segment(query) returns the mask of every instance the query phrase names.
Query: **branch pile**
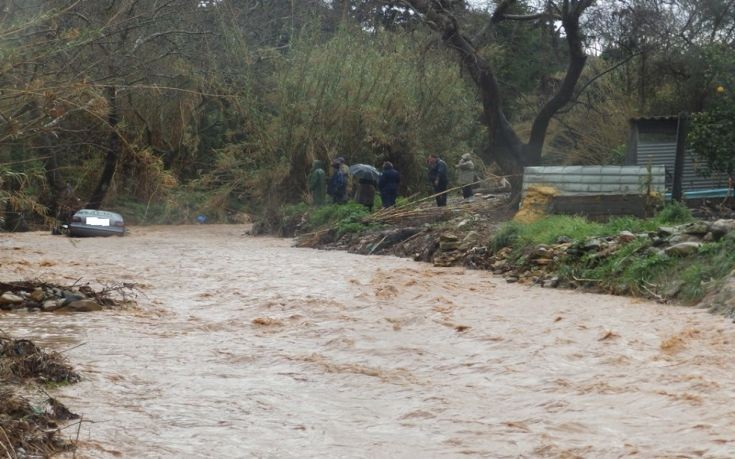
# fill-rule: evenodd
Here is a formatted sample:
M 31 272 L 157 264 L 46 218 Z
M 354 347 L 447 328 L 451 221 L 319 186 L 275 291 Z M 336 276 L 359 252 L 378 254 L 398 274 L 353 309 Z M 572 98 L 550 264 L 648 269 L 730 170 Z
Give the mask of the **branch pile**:
M 421 207 L 413 209 L 397 208 L 391 208 L 385 209 L 370 215 L 362 220 L 368 223 L 375 223 L 391 225 L 411 226 L 415 226 L 427 223 L 433 223 L 439 221 L 448 220 L 452 215 L 451 209 L 444 207 Z
M 80 380 L 80 376 L 72 368 L 61 354 L 54 352 L 46 353 L 31 341 L 24 339 L 13 339 L 5 335 L 0 335 L 0 454 L 10 458 L 49 456 L 55 453 L 73 448 L 74 443 L 60 436 L 60 422 L 78 419 L 77 415 L 71 412 L 61 403 L 41 389 L 34 391 L 40 394 L 30 398 L 20 394 L 21 390 L 28 392 L 22 385 L 37 383 L 73 383 Z

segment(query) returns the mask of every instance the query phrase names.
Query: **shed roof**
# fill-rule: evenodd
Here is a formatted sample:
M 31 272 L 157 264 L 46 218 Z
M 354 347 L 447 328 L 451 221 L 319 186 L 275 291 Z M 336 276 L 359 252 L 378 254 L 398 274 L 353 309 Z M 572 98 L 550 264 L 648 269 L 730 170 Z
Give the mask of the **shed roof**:
M 635 122 L 666 121 L 678 121 L 679 117 L 678 115 L 665 115 L 661 116 L 652 116 L 636 117 L 630 118 L 630 122 Z

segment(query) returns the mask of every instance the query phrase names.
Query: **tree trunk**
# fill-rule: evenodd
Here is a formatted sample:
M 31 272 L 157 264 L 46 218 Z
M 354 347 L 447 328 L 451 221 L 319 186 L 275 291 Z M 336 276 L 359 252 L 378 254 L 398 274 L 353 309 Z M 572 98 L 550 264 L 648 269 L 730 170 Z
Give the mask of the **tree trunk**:
M 565 37 L 569 54 L 569 60 L 565 76 L 557 92 L 545 103 L 534 119 L 528 143 L 522 142 L 504 114 L 501 92 L 493 69 L 490 63 L 484 59 L 467 36 L 463 34 L 457 19 L 450 11 L 428 0 L 409 0 L 408 3 L 436 29 L 442 33 L 442 38 L 446 45 L 457 53 L 461 59 L 463 67 L 468 71 L 479 90 L 483 105 L 484 120 L 488 130 L 490 150 L 488 160 L 496 162 L 511 183 L 514 196 L 520 196 L 523 170 L 525 166 L 538 165 L 541 161 L 541 155 L 549 124 L 556 113 L 572 100 L 575 88 L 586 62 L 580 27 L 580 15 L 592 4 L 592 0 L 563 1 L 559 13 L 565 32 Z M 498 5 L 490 21 L 491 26 L 510 17 L 505 15 L 516 0 L 503 0 Z M 525 20 L 535 20 L 542 17 L 547 13 L 525 16 Z
M 116 127 L 119 120 L 116 91 L 116 87 L 110 87 L 106 89 L 109 106 L 108 123 L 111 130 L 108 142 L 108 150 L 105 158 L 104 167 L 99 182 L 87 204 L 86 207 L 92 209 L 99 209 L 102 203 L 105 198 L 117 168 L 118 161 L 121 155 L 121 142 Z

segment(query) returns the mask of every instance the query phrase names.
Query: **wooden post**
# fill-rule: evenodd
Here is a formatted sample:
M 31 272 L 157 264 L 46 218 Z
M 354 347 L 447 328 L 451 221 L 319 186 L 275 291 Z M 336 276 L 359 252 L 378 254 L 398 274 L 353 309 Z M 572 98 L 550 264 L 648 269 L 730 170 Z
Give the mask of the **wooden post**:
M 683 201 L 683 173 L 685 157 L 687 133 L 688 129 L 688 114 L 685 112 L 681 112 L 678 119 L 677 132 L 676 151 L 673 180 L 672 195 L 672 199 L 681 202 Z

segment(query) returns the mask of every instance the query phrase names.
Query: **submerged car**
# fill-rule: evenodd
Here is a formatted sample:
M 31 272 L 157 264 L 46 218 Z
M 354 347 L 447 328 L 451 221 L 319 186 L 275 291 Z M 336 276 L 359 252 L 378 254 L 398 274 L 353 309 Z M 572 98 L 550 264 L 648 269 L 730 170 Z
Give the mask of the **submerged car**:
M 121 215 L 113 212 L 90 209 L 81 209 L 73 214 L 68 230 L 70 236 L 77 237 L 110 236 L 116 235 L 122 237 L 125 233 L 125 226 L 123 218 Z

